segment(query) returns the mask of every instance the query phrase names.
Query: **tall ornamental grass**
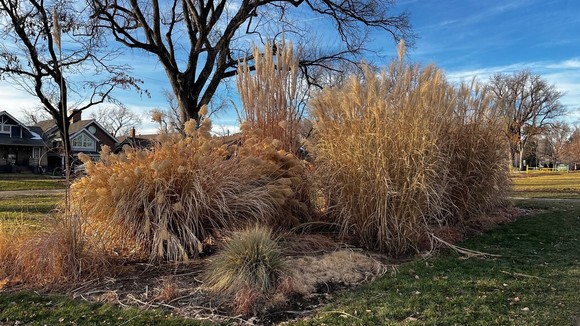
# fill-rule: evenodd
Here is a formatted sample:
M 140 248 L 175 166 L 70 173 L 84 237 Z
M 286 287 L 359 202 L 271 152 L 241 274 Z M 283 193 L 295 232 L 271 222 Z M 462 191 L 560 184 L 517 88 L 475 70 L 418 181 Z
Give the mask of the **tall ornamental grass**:
M 151 259 L 186 260 L 203 252 L 206 240 L 217 233 L 250 224 L 259 223 L 276 227 L 289 227 L 298 224 L 305 206 L 294 199 L 294 184 L 303 168 L 293 156 L 278 148 L 273 140 L 259 140 L 249 135 L 242 146 L 229 146 L 209 134 L 211 120 L 205 119 L 201 128 L 196 129 L 193 120 L 185 125 L 186 138 L 180 135 L 163 135 L 153 149 L 135 149 L 127 147 L 119 154 L 112 154 L 106 149 L 102 151 L 101 160 L 95 164 L 85 157 L 87 176 L 74 183 L 71 188 L 71 203 L 73 212 L 83 218 L 85 231 L 103 242 L 108 251 L 127 256 L 143 257 L 147 256 Z
M 266 43 L 263 51 L 254 45 L 252 58 L 254 62 L 250 64 L 246 59 L 238 66 L 237 87 L 243 106 L 243 110 L 240 118 L 250 129 L 259 130 L 264 137 L 271 137 L 279 141 L 283 149 L 296 155 L 300 146 L 299 141 L 299 126 L 301 118 L 299 84 L 298 78 L 299 68 L 298 61 L 299 53 L 295 53 L 292 43 L 283 42 L 279 44 Z
M 485 219 L 486 214 L 506 204 L 506 197 L 511 183 L 506 166 L 506 158 L 507 144 L 502 136 L 502 119 L 499 114 L 499 110 L 495 110 L 486 89 L 475 83 L 468 85 L 464 83 L 455 89 L 454 113 L 447 121 L 447 125 L 439 141 L 445 168 L 441 182 L 446 183 L 445 200 L 445 205 L 447 213 L 444 220 L 445 224 L 462 224 Z
M 430 236 L 434 227 L 470 219 L 499 204 L 508 184 L 502 157 L 504 146 L 494 109 L 485 92 L 478 88 L 463 86 L 456 88 L 447 82 L 442 72 L 432 65 L 425 67 L 407 64 L 402 59 L 404 50 L 402 45 L 399 60 L 393 62 L 387 70 L 378 74 L 368 68 L 363 79 L 353 77 L 340 86 L 323 90 L 310 104 L 316 130 L 315 144 L 312 150 L 316 160 L 316 177 L 323 199 L 321 208 L 329 219 L 342 225 L 342 233 L 352 235 L 363 247 L 387 252 L 394 255 L 403 255 L 415 250 Z

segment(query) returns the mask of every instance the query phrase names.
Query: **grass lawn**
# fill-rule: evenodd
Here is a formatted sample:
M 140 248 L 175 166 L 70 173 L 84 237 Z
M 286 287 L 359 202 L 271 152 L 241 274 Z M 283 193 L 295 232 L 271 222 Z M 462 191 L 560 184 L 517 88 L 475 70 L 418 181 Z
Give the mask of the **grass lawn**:
M 120 309 L 107 304 L 90 303 L 73 300 L 63 296 L 51 295 L 42 296 L 30 293 L 19 293 L 15 294 L 0 294 L 0 325 L 128 325 L 136 326 L 143 325 L 211 325 L 209 322 L 174 317 L 158 310 L 128 309 Z
M 48 213 L 52 210 L 59 204 L 63 197 L 62 195 L 53 195 L 55 196 L 17 197 L 4 198 L 0 197 L 0 223 L 5 227 L 12 225 L 13 226 L 24 226 L 37 227 L 41 226 Z
M 16 174 L 0 174 L 0 191 L 32 190 L 40 190 L 61 189 L 65 189 L 65 181 L 61 178 L 54 178 L 40 175 Z
M 578 243 L 580 236 L 580 204 L 561 204 L 532 201 L 527 201 L 520 204 L 544 209 L 541 213 L 522 218 L 516 222 L 464 242 L 461 246 L 474 250 L 501 255 L 500 257 L 463 259 L 460 255 L 449 251 L 428 259 L 402 265 L 396 275 L 388 275 L 351 293 L 345 293 L 332 303 L 308 319 L 295 323 L 297 325 L 404 325 L 414 321 L 422 325 L 577 325 L 580 321 L 580 254 Z
M 290 324 L 299 325 L 406 325 L 410 323 L 425 325 L 573 325 L 580 320 L 580 252 L 577 247 L 580 236 L 580 203 L 572 202 L 560 203 L 527 199 L 516 203 L 521 206 L 540 210 L 513 223 L 472 238 L 460 245 L 467 248 L 502 256 L 496 257 L 466 259 L 453 251 L 445 251 L 433 257 L 401 265 L 396 273 L 387 275 L 357 290 L 341 294 L 331 303 L 305 319 Z M 144 325 L 195 325 L 199 322 L 167 316 L 166 312 L 158 310 L 143 311 L 68 299 L 60 296 L 25 293 L 2 293 L 0 297 L 0 322 L 40 325 L 61 323 L 83 325 L 105 324 Z
M 550 172 L 540 173 L 518 174 L 512 175 L 513 187 L 513 196 L 519 197 L 532 198 L 580 198 L 580 172 L 563 173 L 554 173 Z

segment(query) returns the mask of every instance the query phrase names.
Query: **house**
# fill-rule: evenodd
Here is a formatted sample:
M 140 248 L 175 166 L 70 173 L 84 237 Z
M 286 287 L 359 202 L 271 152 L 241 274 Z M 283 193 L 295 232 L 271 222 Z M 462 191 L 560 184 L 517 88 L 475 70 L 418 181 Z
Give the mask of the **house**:
M 101 146 L 106 145 L 113 150 L 116 146 L 118 140 L 94 119 L 82 120 L 82 111 L 73 111 L 70 122 L 69 131 L 72 154 L 73 158 L 77 158 L 79 153 L 83 153 L 97 160 L 100 155 Z M 33 128 L 37 128 L 47 147 L 47 158 L 45 168 L 50 171 L 64 167 L 63 143 L 57 126 L 54 120 L 39 121 Z M 74 164 L 79 162 L 72 162 Z
M 158 134 L 140 135 L 136 135 L 135 128 L 131 128 L 128 136 L 122 136 L 118 138 L 118 142 L 113 152 L 118 153 L 122 151 L 124 146 L 127 145 L 134 148 L 143 149 L 148 149 L 153 148 L 156 143 L 159 136 Z
M 37 171 L 39 166 L 46 164 L 46 159 L 44 155 L 46 150 L 44 141 L 36 128 L 27 127 L 16 119 L 6 111 L 0 111 L 0 172 L 15 172 L 26 171 L 33 172 Z
M 36 172 L 40 170 L 53 171 L 60 169 L 64 166 L 63 143 L 57 126 L 54 120 L 39 121 L 35 126 L 26 126 L 5 111 L 0 111 L 0 172 Z M 82 120 L 82 111 L 75 111 L 72 115 L 69 130 L 72 154 L 75 159 L 81 151 L 97 160 L 102 145 L 108 145 L 111 149 L 115 149 L 118 140 L 112 135 L 94 119 Z

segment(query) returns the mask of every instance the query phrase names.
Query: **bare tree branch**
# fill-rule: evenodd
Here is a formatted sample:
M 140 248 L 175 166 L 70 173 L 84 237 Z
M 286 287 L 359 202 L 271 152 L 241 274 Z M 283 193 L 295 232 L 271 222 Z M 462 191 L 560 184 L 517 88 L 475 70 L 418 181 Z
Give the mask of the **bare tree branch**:
M 65 153 L 70 153 L 69 128 L 71 114 L 68 110 L 70 104 L 76 102 L 73 107 L 78 110 L 84 110 L 94 105 L 112 100 L 111 95 L 112 89 L 134 87 L 139 90 L 139 80 L 130 77 L 125 72 L 130 68 L 111 65 L 109 59 L 114 58 L 106 47 L 102 46 L 103 37 L 94 27 L 93 21 L 72 3 L 67 1 L 55 1 L 49 9 L 43 0 L 0 0 L 0 38 L 4 43 L 0 48 L 0 77 L 10 79 L 40 100 L 43 109 L 50 114 L 55 121 L 65 145 Z M 72 77 L 79 72 L 83 73 L 84 81 L 78 82 Z M 55 40 L 62 39 L 67 45 L 62 47 Z M 86 78 L 90 71 L 94 72 L 94 78 Z M 53 31 L 58 22 L 61 30 Z M 53 12 L 58 16 L 53 18 Z
M 322 70 L 339 72 L 343 66 L 358 63 L 368 41 L 371 29 L 385 31 L 396 41 L 404 38 L 411 45 L 413 40 L 408 12 L 394 14 L 390 12 L 394 5 L 394 0 L 244 0 L 237 2 L 223 0 L 201 1 L 188 0 L 161 2 L 157 0 L 92 0 L 93 17 L 99 21 L 99 27 L 109 30 L 115 39 L 129 48 L 140 49 L 155 55 L 163 66 L 180 109 L 180 120 L 185 121 L 190 118 L 197 119 L 199 109 L 210 102 L 222 81 L 236 74 L 238 63 L 251 53 L 252 40 L 271 41 L 277 42 L 276 38 L 283 34 L 292 36 L 293 44 L 298 44 L 312 32 L 302 29 L 305 25 L 298 23 L 290 17 L 302 14 L 312 13 L 332 23 L 335 27 L 342 45 L 324 52 L 314 50 L 310 53 L 322 55 L 303 58 L 300 62 L 309 84 L 322 86 L 323 81 L 311 74 Z M 309 53 L 306 49 L 302 53 Z

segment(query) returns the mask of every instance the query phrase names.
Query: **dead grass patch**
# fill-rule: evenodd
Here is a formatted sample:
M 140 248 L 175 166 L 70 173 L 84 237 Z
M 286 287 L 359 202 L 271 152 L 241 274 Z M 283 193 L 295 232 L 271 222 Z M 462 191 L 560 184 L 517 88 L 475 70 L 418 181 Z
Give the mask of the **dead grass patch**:
M 314 256 L 304 256 L 292 257 L 288 259 L 289 273 L 292 284 L 292 289 L 296 292 L 302 295 L 307 296 L 317 292 L 316 289 L 321 286 L 331 283 L 337 283 L 349 286 L 356 285 L 367 282 L 383 274 L 387 271 L 387 266 L 364 253 L 348 249 L 343 249 Z

